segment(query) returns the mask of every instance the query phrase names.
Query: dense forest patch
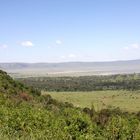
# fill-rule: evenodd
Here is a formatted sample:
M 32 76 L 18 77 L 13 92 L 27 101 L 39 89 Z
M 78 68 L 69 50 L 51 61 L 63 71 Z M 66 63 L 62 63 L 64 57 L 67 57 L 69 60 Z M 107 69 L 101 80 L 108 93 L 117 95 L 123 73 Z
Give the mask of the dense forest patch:
M 122 75 L 118 75 L 100 76 L 89 76 L 71 77 L 39 77 L 21 78 L 16 80 L 18 80 L 26 85 L 28 85 L 37 88 L 41 90 L 50 91 L 85 91 L 104 90 L 140 90 L 140 74 L 126 74 Z

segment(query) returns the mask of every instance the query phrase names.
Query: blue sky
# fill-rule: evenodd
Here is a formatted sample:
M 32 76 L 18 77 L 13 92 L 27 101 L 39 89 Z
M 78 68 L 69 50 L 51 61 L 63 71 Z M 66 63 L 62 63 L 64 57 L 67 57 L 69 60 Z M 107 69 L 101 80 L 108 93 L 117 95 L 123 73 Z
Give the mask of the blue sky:
M 0 62 L 54 62 L 77 61 L 108 61 L 117 60 L 140 59 L 140 0 L 0 0 Z

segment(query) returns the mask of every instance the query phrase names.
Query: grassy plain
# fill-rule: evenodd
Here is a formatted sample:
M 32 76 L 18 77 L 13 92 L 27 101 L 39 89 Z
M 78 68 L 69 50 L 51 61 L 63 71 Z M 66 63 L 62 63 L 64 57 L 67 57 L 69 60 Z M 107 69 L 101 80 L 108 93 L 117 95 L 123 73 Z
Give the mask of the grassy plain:
M 80 107 L 91 107 L 92 103 L 93 104 L 96 110 L 100 110 L 104 108 L 111 107 L 118 107 L 124 111 L 135 112 L 140 111 L 140 91 L 127 91 L 121 90 L 115 91 L 111 90 L 113 91 L 108 90 L 110 91 L 102 91 L 84 92 L 48 92 L 42 91 L 42 94 L 49 94 L 54 98 L 60 101 L 73 103 L 75 106 Z

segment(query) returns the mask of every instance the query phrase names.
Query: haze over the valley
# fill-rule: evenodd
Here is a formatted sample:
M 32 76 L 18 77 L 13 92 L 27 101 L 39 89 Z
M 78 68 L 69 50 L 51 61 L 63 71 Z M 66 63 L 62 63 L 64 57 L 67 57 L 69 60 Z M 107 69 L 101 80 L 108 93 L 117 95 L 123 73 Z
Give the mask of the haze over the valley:
M 0 68 L 6 71 L 13 76 L 34 76 L 76 76 L 95 75 L 102 75 L 119 74 L 136 73 L 140 73 L 140 60 L 130 60 L 128 61 L 120 61 L 102 62 L 74 62 L 56 63 L 0 63 Z

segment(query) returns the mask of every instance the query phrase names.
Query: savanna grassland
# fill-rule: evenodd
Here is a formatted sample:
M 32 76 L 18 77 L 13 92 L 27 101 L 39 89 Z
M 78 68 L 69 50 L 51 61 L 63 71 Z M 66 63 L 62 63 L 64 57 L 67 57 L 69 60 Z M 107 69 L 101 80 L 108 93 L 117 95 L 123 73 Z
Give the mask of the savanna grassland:
M 100 110 L 104 108 L 110 108 L 114 107 L 114 108 L 118 107 L 124 111 L 136 112 L 140 110 L 140 91 L 136 91 L 118 90 L 108 90 L 106 91 L 101 91 L 83 92 L 47 92 L 43 91 L 42 94 L 50 94 L 53 98 L 59 100 L 57 101 L 69 102 L 75 105 L 75 106 L 85 108 L 83 107 L 88 107 L 90 108 L 93 104 L 96 110 Z

